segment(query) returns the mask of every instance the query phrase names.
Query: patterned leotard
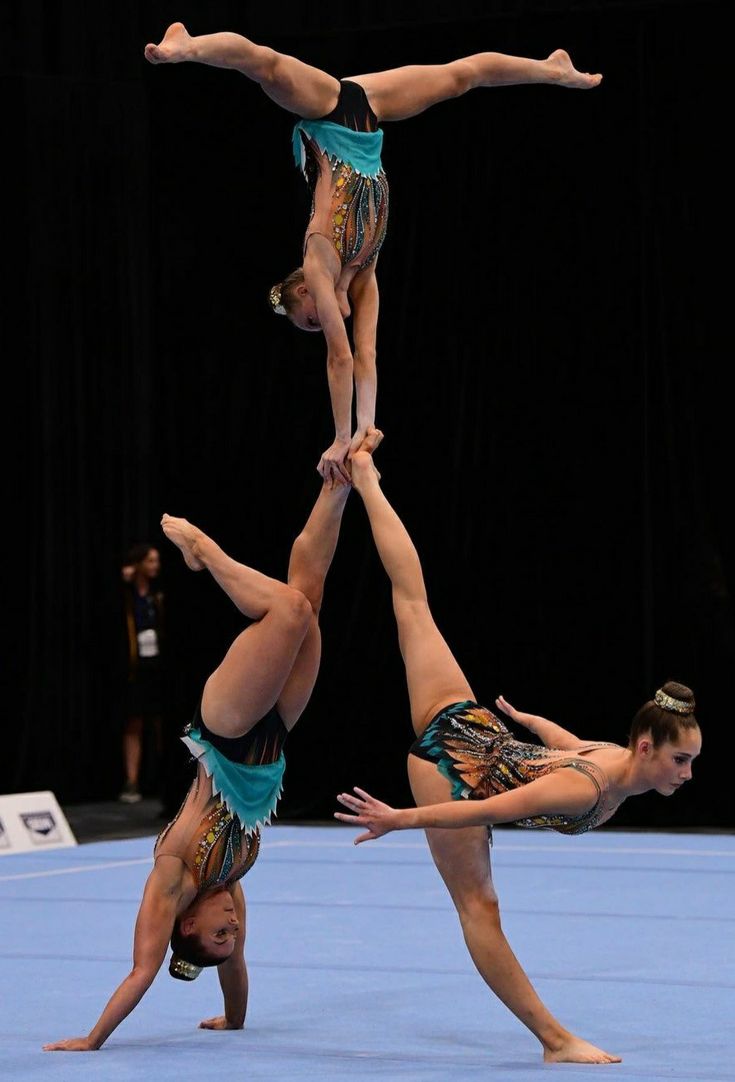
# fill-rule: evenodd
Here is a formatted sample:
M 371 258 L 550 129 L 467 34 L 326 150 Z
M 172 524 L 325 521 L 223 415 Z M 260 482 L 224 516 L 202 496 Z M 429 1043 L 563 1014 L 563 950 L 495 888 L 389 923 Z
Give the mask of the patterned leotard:
M 154 856 L 174 855 L 183 861 L 193 875 L 198 894 L 215 886 L 231 886 L 248 872 L 257 858 L 260 847 L 259 821 L 267 821 L 280 793 L 281 778 L 284 766 L 283 749 L 287 731 L 277 711 L 273 709 L 246 734 L 234 739 L 223 738 L 207 729 L 198 707 L 191 724 L 186 727 L 183 739 L 212 781 L 211 796 L 207 787 L 200 786 L 201 772 L 199 771 L 177 815 L 160 833 L 154 846 Z
M 303 172 L 312 195 L 310 222 L 304 241 L 304 252 L 311 236 L 323 229 L 312 228 L 317 184 L 325 169 L 330 172 L 330 196 L 326 230 L 323 234 L 331 241 L 343 266 L 355 266 L 359 271 L 370 265 L 377 257 L 386 235 L 389 205 L 389 187 L 381 162 L 382 135 L 362 87 L 345 79 L 341 84 L 339 103 L 328 117 L 315 120 L 298 120 L 293 133 L 294 156 Z
M 434 763 L 452 784 L 452 799 L 483 799 L 517 788 L 558 769 L 573 768 L 591 779 L 598 792 L 598 799 L 591 809 L 577 816 L 560 814 L 540 815 L 516 821 L 518 826 L 531 828 L 548 828 L 564 834 L 580 834 L 598 826 L 612 815 L 616 807 L 610 800 L 608 776 L 598 765 L 584 758 L 585 753 L 595 748 L 618 746 L 603 742 L 592 743 L 570 752 L 517 741 L 500 719 L 489 710 L 469 700 L 451 705 L 440 712 L 411 747 L 411 753 Z

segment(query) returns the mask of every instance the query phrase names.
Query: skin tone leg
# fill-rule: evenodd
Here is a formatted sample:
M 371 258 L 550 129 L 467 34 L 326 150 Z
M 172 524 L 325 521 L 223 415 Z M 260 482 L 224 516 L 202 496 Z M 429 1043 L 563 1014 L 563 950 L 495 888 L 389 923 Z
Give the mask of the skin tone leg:
M 545 1061 L 613 1063 L 619 1059 L 570 1034 L 548 1011 L 536 993 L 507 942 L 501 928 L 497 896 L 492 883 L 487 834 L 484 827 L 450 831 L 430 830 L 426 832 L 434 861 L 447 886 L 458 913 L 469 952 L 483 979 L 497 996 L 542 1043 Z M 377 550 L 392 584 L 394 608 L 406 671 L 413 723 L 418 735 L 438 710 L 452 702 L 473 699 L 472 690 L 431 618 L 418 554 L 406 530 L 381 490 L 370 456 L 361 450 L 354 456 L 352 466 L 353 483 L 365 505 Z M 450 785 L 431 763 L 409 756 L 409 776 L 417 805 L 450 800 Z
M 165 534 L 181 551 L 187 565 L 193 570 L 206 569 L 242 613 L 254 622 L 235 639 L 221 663 L 207 681 L 202 698 L 202 717 L 213 732 L 225 737 L 234 737 L 244 734 L 274 706 L 291 672 L 310 625 L 312 609 L 304 594 L 232 559 L 209 537 L 186 520 L 164 515 L 161 523 Z
M 321 640 L 318 620 L 326 578 L 336 550 L 344 507 L 351 490 L 350 486 L 334 485 L 326 480 L 313 510 L 304 528 L 293 544 L 288 569 L 288 585 L 306 595 L 312 608 L 312 616 L 308 630 L 291 672 L 277 703 L 279 713 L 288 729 L 295 723 L 308 702 L 317 677 L 321 650 Z M 362 445 L 372 454 L 384 437 L 379 431 L 373 429 Z
M 581 89 L 592 89 L 601 82 L 602 75 L 577 72 L 565 50 L 558 49 L 543 61 L 490 52 L 480 53 L 442 65 L 411 65 L 383 72 L 349 77 L 363 87 L 380 122 L 402 120 L 419 114 L 437 103 L 460 96 L 475 88 L 538 83 Z
M 208 679 L 203 695 L 201 712 L 207 726 L 220 735 L 232 737 L 244 734 L 276 704 L 287 729 L 293 726 L 302 712 L 313 690 L 320 662 L 320 637 L 318 618 L 326 577 L 336 548 L 342 516 L 350 488 L 324 483 L 306 525 L 293 544 L 286 585 L 231 559 L 217 544 L 185 520 L 163 515 L 163 532 L 180 548 L 188 566 L 194 570 L 207 569 L 240 611 L 255 622 L 236 638 L 219 667 Z
M 154 64 L 190 61 L 238 71 L 257 83 L 267 95 L 281 107 L 304 118 L 316 118 L 329 114 L 336 105 L 339 93 L 339 82 L 334 77 L 295 58 L 256 44 L 236 33 L 224 32 L 191 37 L 181 22 L 170 24 L 160 43 L 145 46 L 145 59 Z
M 142 743 L 143 721 L 142 717 L 134 716 L 127 719 L 123 737 L 123 752 L 126 775 L 126 782 L 137 789 L 142 755 Z

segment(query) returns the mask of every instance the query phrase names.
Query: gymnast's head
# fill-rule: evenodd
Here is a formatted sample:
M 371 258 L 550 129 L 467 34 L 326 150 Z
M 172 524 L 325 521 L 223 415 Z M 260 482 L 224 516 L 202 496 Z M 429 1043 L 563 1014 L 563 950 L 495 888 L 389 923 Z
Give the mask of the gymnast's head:
M 205 967 L 216 966 L 227 960 L 233 952 L 239 926 L 232 897 L 226 888 L 222 887 L 201 894 L 176 920 L 170 942 L 173 953 L 169 965 L 169 974 L 176 979 L 187 981 L 194 980 Z
M 633 719 L 629 739 L 629 749 L 636 758 L 643 778 L 650 788 L 665 796 L 669 796 L 692 778 L 692 764 L 701 751 L 702 737 L 694 712 L 696 705 L 693 690 L 682 684 L 668 680 L 639 710 Z
M 309 332 L 322 331 L 314 299 L 305 283 L 303 268 L 297 268 L 282 281 L 272 287 L 269 293 L 269 300 L 272 310 L 279 315 L 284 315 L 298 328 Z

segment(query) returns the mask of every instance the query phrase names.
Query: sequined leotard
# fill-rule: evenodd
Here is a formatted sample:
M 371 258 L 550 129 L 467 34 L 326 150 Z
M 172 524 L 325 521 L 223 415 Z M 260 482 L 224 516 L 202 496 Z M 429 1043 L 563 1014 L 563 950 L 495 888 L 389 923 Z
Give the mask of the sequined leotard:
M 603 742 L 591 743 L 571 752 L 521 742 L 515 739 L 500 719 L 489 710 L 467 700 L 447 707 L 434 718 L 410 749 L 412 754 L 434 763 L 452 784 L 452 798 L 483 799 L 514 789 L 561 768 L 573 768 L 591 779 L 599 794 L 593 808 L 577 816 L 558 814 L 536 816 L 516 821 L 519 826 L 531 828 L 548 828 L 564 834 L 580 834 L 598 826 L 612 815 L 617 806 L 610 801 L 608 776 L 598 765 L 584 758 L 585 753 L 596 748 L 618 746 Z
M 198 710 L 191 725 L 186 727 L 184 740 L 202 765 L 177 815 L 159 834 L 154 847 L 154 857 L 172 855 L 181 859 L 193 875 L 198 894 L 219 885 L 230 886 L 245 875 L 257 858 L 260 846 L 260 833 L 256 822 L 243 809 L 255 808 L 260 820 L 267 818 L 263 809 L 275 804 L 280 791 L 280 779 L 283 769 L 283 745 L 288 731 L 275 708 L 244 736 L 228 740 L 208 731 Z M 228 781 L 233 787 L 239 783 L 257 789 L 254 805 L 252 791 L 239 794 L 228 787 Z M 262 804 L 263 786 L 258 777 L 259 768 L 265 770 L 267 781 L 266 803 Z M 233 769 L 223 783 L 220 773 L 227 770 L 228 762 Z M 212 787 L 201 784 L 208 774 L 212 779 Z
M 311 236 L 317 233 L 327 236 L 333 245 L 343 266 L 355 266 L 359 271 L 370 265 L 377 257 L 386 235 L 389 204 L 389 187 L 381 162 L 382 135 L 362 87 L 345 79 L 342 83 L 337 108 L 326 117 L 315 120 L 299 119 L 293 131 L 294 156 L 305 176 L 312 195 L 310 222 L 304 241 L 304 252 Z M 315 216 L 317 185 L 326 175 L 330 186 L 328 210 L 320 213 L 318 221 Z

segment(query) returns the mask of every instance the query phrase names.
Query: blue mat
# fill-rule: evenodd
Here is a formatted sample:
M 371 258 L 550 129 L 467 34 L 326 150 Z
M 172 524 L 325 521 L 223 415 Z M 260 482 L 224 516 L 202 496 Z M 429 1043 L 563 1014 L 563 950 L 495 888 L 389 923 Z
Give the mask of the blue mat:
M 563 1077 L 732 1082 L 735 1077 L 735 837 L 728 835 L 680 835 L 603 831 L 572 839 L 544 832 L 497 829 L 492 863 L 507 936 L 544 1001 L 568 1028 L 625 1059 L 614 1066 L 543 1065 L 537 1041 L 488 991 L 467 955 L 454 911 L 419 832 L 404 832 L 355 848 L 352 828 L 276 826 L 265 829 L 262 856 L 246 880 L 250 1003 L 245 1031 L 220 1033 L 197 1030 L 199 1020 L 222 1012 L 217 973 L 208 970 L 191 986 L 170 980 L 164 968 L 141 1004 L 95 1054 L 42 1053 L 43 1042 L 87 1033 L 130 965 L 133 925 L 143 884 L 151 865 L 152 837 L 0 858 L 1 966 L 0 1075 L 9 1079 L 117 1081 L 139 1079 L 351 1080 L 380 1078 L 398 1082 L 436 1082 Z

